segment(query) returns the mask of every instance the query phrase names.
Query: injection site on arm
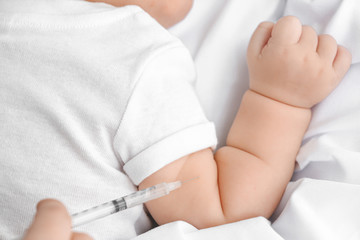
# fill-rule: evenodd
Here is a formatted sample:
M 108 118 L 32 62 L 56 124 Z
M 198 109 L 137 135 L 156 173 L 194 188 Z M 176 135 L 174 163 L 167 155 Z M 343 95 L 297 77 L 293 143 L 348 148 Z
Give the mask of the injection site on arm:
M 336 42 L 324 41 L 325 37 L 315 35 L 307 29 L 303 30 L 301 23 L 295 17 L 284 17 L 276 23 L 262 23 L 255 31 L 249 45 L 248 54 L 250 88 L 243 97 L 239 110 L 228 135 L 227 146 L 219 149 L 214 155 L 210 148 L 186 156 L 164 167 L 147 178 L 140 184 L 140 188 L 148 187 L 157 182 L 191 178 L 199 175 L 199 180 L 163 198 L 149 202 L 146 205 L 154 219 L 160 224 L 178 220 L 186 221 L 200 229 L 259 216 L 270 217 L 280 200 L 294 169 L 295 159 L 311 117 L 311 108 L 327 96 L 338 84 L 350 66 L 351 57 L 345 49 L 337 46 Z
M 176 181 L 177 182 L 165 183 L 161 183 L 125 196 L 102 204 L 71 215 L 72 219 L 72 227 L 74 228 L 91 222 L 108 216 L 127 209 L 144 203 L 164 196 L 169 194 L 170 192 L 180 188 L 182 184 L 186 182 Z
M 296 146 L 290 148 L 287 154 L 280 151 L 272 157 L 278 160 L 273 164 L 261 159 L 252 153 L 250 148 L 240 149 L 239 143 L 242 139 L 235 138 L 230 134 L 228 140 L 228 146 L 219 149 L 214 156 L 211 149 L 206 149 L 178 160 L 157 172 L 143 182 L 141 187 L 145 187 L 148 181 L 160 181 L 172 174 L 177 175 L 178 179 L 187 178 L 199 174 L 199 180 L 195 181 L 171 195 L 145 204 L 154 218 L 160 224 L 177 220 L 184 220 L 199 228 L 204 228 L 214 226 L 258 216 L 269 217 L 277 205 L 293 170 Z M 292 109 L 285 105 L 285 109 L 277 108 L 280 103 L 270 100 L 266 104 L 258 102 L 257 95 L 247 92 L 237 118 L 230 133 L 245 130 L 238 126 L 245 122 L 252 122 L 251 126 L 245 126 L 255 134 L 261 135 L 262 127 L 266 125 L 272 130 L 267 133 L 269 138 L 286 134 L 295 127 L 299 127 L 299 134 L 285 140 L 289 145 L 289 140 L 300 144 L 299 136 L 306 130 L 307 123 L 304 119 L 308 121 L 310 113 L 305 111 L 303 116 L 303 109 L 295 109 L 294 113 L 288 118 L 294 118 L 293 124 L 284 124 L 281 130 L 268 125 L 269 121 L 273 124 L 284 120 L 282 115 Z M 257 111 L 259 122 L 249 117 L 252 113 L 243 116 L 243 112 L 248 108 L 253 109 L 253 107 L 263 107 L 270 111 Z M 284 142 L 280 141 L 269 143 L 263 138 L 258 143 L 262 145 L 268 145 L 267 149 L 273 148 L 279 149 Z M 275 107 L 276 112 L 272 112 L 270 107 Z M 255 154 L 262 155 L 258 150 Z M 298 123 L 303 123 L 302 129 Z M 280 162 L 286 160 L 286 164 Z M 288 157 L 293 156 L 288 161 Z

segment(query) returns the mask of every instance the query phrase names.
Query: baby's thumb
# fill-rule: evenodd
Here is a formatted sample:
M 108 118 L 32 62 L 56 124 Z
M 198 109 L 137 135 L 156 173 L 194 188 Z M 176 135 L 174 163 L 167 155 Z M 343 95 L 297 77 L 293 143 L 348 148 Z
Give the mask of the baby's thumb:
M 250 40 L 248 48 L 248 57 L 250 57 L 257 56 L 261 54 L 262 50 L 268 42 L 271 36 L 272 28 L 273 30 L 274 23 L 270 22 L 263 22 L 258 25 L 258 26 L 254 32 Z
M 302 32 L 302 25 L 299 19 L 293 16 L 286 16 L 279 19 L 275 25 L 274 25 L 272 33 L 272 41 L 273 41 L 279 44 L 285 45 L 292 44 L 296 44 L 299 40 L 301 36 Z

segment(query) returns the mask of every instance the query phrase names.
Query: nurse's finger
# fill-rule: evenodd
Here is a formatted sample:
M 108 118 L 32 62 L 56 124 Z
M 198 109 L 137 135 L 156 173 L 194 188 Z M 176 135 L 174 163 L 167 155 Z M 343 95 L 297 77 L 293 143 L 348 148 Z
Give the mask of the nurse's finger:
M 37 212 L 34 218 L 33 222 L 29 228 L 23 240 L 69 240 L 71 236 L 71 218 L 66 209 L 64 205 L 60 202 L 56 200 L 50 199 L 46 199 L 38 203 L 37 208 Z

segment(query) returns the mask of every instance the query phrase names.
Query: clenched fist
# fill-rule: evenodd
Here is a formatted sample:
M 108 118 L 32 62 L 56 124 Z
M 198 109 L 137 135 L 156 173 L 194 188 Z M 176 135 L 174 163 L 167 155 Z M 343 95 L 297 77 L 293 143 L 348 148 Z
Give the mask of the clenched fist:
M 351 62 L 351 54 L 343 47 L 339 46 L 331 36 L 327 35 L 317 35 L 314 29 L 308 26 L 303 26 L 296 17 L 288 16 L 279 20 L 276 24 L 269 22 L 264 22 L 259 25 L 255 31 L 250 41 L 247 56 L 250 80 L 250 90 L 267 97 L 295 107 L 310 108 L 321 101 L 332 92 L 339 83 L 349 69 Z

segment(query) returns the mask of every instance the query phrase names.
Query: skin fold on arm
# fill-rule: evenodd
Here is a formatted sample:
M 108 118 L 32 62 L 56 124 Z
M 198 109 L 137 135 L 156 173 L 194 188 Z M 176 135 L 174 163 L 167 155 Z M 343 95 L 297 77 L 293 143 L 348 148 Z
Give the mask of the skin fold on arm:
M 351 55 L 345 48 L 338 46 L 335 40 L 327 35 L 318 35 L 310 26 L 302 26 L 297 18 L 289 16 L 281 19 L 276 23 L 264 22 L 257 27 L 250 41 L 247 56 L 250 80 L 250 87 L 243 97 L 239 110 L 228 135 L 226 146 L 222 147 L 214 154 L 211 149 L 205 149 L 177 160 L 161 169 L 144 180 L 138 188 L 142 189 L 163 182 L 199 178 L 186 184 L 166 197 L 148 202 L 146 206 L 157 223 L 162 224 L 177 220 L 187 221 L 199 229 L 259 216 L 270 217 L 278 204 L 293 173 L 296 155 L 300 147 L 302 139 L 311 119 L 311 108 L 322 100 L 334 90 L 350 67 Z

